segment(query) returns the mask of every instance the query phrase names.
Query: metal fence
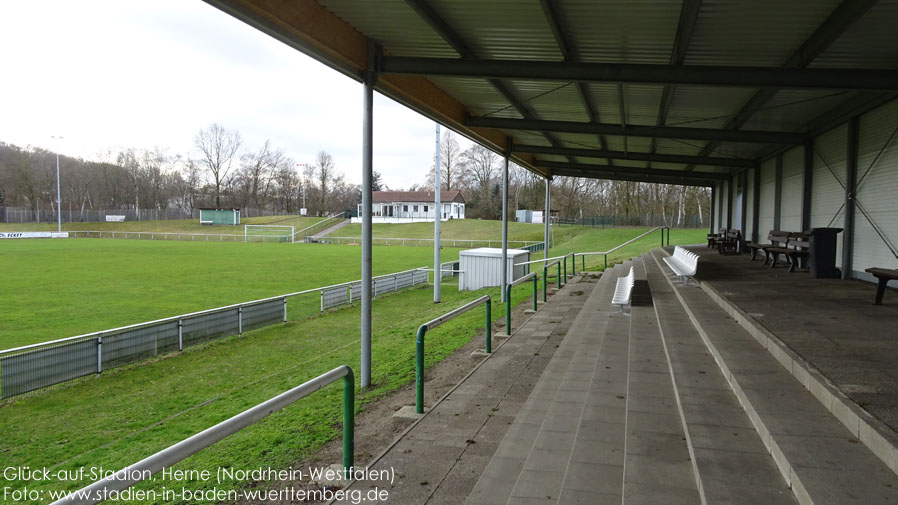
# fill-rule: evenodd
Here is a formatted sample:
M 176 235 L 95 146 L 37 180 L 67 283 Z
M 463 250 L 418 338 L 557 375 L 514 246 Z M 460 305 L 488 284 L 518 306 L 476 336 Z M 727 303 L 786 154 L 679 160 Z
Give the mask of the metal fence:
M 106 215 L 125 216 L 126 221 L 170 220 L 199 219 L 199 209 L 165 208 L 167 209 L 84 209 L 63 209 L 61 213 L 62 222 L 66 223 L 81 222 L 106 222 Z M 57 222 L 58 217 L 55 210 L 25 208 L 21 207 L 0 207 L 0 222 L 9 223 L 28 223 Z M 289 215 L 285 212 L 265 209 L 240 208 L 241 218 L 283 215 Z
M 371 239 L 373 245 L 414 246 L 423 246 L 432 247 L 434 238 L 381 238 L 375 237 Z M 477 247 L 501 247 L 501 240 L 457 239 L 441 239 L 440 244 L 445 247 L 461 248 L 464 247 L 472 248 Z M 326 236 L 317 241 L 320 243 L 341 244 L 361 244 L 361 237 L 336 237 Z M 508 240 L 508 248 L 526 248 L 543 243 L 538 241 L 530 241 Z
M 245 331 L 287 321 L 289 299 L 292 318 L 298 319 L 351 303 L 361 298 L 361 281 L 346 283 L 318 288 L 141 323 L 108 330 L 0 351 L 0 400 L 16 396 L 127 364 L 174 352 L 209 341 L 233 335 L 241 335 Z M 428 272 L 420 268 L 374 277 L 372 291 L 375 297 L 428 282 Z
M 243 234 L 208 234 L 181 232 L 151 232 L 147 231 L 137 232 L 113 231 L 67 231 L 69 238 L 106 238 L 140 240 L 171 240 L 194 241 L 217 242 L 244 242 L 245 238 Z M 262 241 L 266 241 L 279 242 L 281 237 L 275 236 L 266 237 L 260 236 L 253 242 Z
M 656 226 L 673 226 L 676 222 L 676 216 L 645 215 L 637 216 L 620 216 L 613 215 L 609 216 L 602 216 L 578 218 L 572 217 L 561 217 L 552 219 L 553 224 L 563 225 L 586 226 L 596 228 L 633 227 Z M 696 214 L 687 214 L 679 225 L 688 228 L 701 228 L 706 227 L 707 216 L 700 217 Z

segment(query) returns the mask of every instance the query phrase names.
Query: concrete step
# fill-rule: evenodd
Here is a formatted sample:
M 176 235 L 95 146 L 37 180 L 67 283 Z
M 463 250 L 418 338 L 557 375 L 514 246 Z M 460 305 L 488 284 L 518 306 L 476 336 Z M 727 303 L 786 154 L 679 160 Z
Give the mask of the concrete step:
M 614 308 L 608 302 L 617 277 L 623 267 L 608 270 L 596 283 L 559 347 L 468 497 L 466 503 L 473 505 L 487 504 L 539 502 L 544 503 L 557 501 L 561 493 L 584 407 L 584 397 L 593 377 L 608 318 Z
M 645 299 L 642 305 L 634 305 L 631 310 L 626 402 L 625 455 L 623 471 L 623 505 L 685 504 L 700 503 L 692 462 L 675 396 L 670 370 L 651 299 Z M 645 261 L 637 261 L 635 267 L 636 279 L 646 280 Z
M 660 259 L 661 251 L 652 251 L 657 267 L 663 274 L 716 363 L 785 481 L 801 505 L 898 503 L 898 477 L 866 447 L 763 347 L 737 323 L 698 286 L 684 286 L 674 280 Z
M 775 464 L 701 338 L 657 264 L 649 258 L 645 263 L 655 309 L 676 397 L 676 404 L 690 451 L 694 477 L 703 503 L 790 505 L 798 502 L 777 469 Z

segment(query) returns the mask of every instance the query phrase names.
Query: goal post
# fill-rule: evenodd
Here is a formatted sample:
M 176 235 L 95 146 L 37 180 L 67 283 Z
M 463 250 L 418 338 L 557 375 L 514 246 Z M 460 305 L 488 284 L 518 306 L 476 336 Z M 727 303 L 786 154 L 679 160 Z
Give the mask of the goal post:
M 294 235 L 295 227 L 286 225 L 245 225 L 244 232 L 244 236 L 245 242 L 284 242 L 295 243 Z

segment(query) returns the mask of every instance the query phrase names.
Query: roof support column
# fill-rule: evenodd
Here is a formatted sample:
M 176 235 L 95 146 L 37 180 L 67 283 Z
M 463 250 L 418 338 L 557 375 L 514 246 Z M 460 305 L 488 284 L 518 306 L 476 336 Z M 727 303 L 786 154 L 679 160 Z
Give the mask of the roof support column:
M 718 192 L 719 183 L 711 187 L 711 193 L 709 215 L 709 233 L 713 235 L 715 228 L 715 201 L 719 196 L 719 190 Z
M 548 175 L 545 180 L 545 210 L 543 219 L 544 223 L 544 259 L 549 259 L 549 241 L 550 233 L 549 222 L 551 198 L 551 185 L 552 177 Z M 543 280 L 544 284 L 546 281 L 544 278 Z
M 508 283 L 507 261 L 508 255 L 508 181 L 509 159 L 511 151 L 511 143 L 509 140 L 509 145 L 504 155 L 504 159 L 502 177 L 502 258 L 501 281 L 501 294 L 500 298 L 501 302 L 506 304 L 505 310 L 510 312 L 510 300 L 506 300 L 506 287 Z M 505 329 L 507 335 L 511 335 L 511 327 Z
M 742 236 L 742 241 L 746 240 L 745 233 L 747 229 L 747 186 L 748 176 L 747 171 L 743 171 L 740 176 L 740 182 L 742 190 L 741 207 L 740 211 L 741 217 L 740 228 Z
M 736 177 L 734 176 L 727 181 L 728 186 L 727 209 L 727 219 L 726 226 L 728 230 L 733 228 L 733 215 L 735 208 L 734 200 L 736 192 L 735 185 L 736 187 Z
M 783 155 L 781 153 L 777 155 L 775 171 L 775 185 L 774 208 L 774 222 L 773 224 L 774 230 L 780 230 L 781 222 L 782 193 L 783 173 Z
M 850 118 L 848 125 L 847 153 L 846 160 L 846 176 L 845 203 L 842 257 L 842 279 L 852 279 L 853 248 L 855 221 L 855 204 L 857 185 L 858 146 L 859 138 L 859 116 Z
M 363 88 L 362 153 L 362 247 L 361 270 L 361 341 L 360 388 L 368 388 L 371 384 L 371 350 L 372 328 L 372 185 L 373 163 L 373 92 L 377 77 L 375 66 L 375 58 L 379 49 L 373 41 L 369 40 L 368 47 L 368 68 L 364 74 Z
M 717 197 L 717 227 L 721 228 L 725 227 L 725 223 L 723 221 L 723 184 L 725 184 L 725 181 L 721 181 L 718 186 Z
M 753 208 L 752 231 L 751 241 L 756 244 L 759 243 L 759 222 L 760 200 L 761 170 L 760 166 L 754 167 L 753 202 Z
M 808 140 L 804 146 L 804 156 L 803 160 L 804 164 L 801 223 L 802 231 L 808 231 L 811 227 L 811 207 L 813 175 L 814 145 L 813 140 Z
M 441 202 L 440 198 L 441 180 L 440 166 L 441 162 L 440 151 L 440 126 L 438 122 L 436 125 L 436 148 L 434 178 L 434 190 L 435 198 L 434 215 L 435 219 L 434 224 L 434 282 L 433 303 L 441 303 L 441 283 L 442 277 L 440 251 Z

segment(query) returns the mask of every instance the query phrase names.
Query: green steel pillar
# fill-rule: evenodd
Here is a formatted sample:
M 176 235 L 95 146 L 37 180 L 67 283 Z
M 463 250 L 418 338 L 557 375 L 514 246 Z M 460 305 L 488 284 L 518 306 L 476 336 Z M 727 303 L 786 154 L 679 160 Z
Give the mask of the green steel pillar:
M 485 352 L 489 354 L 491 350 L 491 300 L 487 298 L 486 302 L 485 313 Z
M 538 279 L 535 274 L 532 279 L 533 291 L 532 300 L 532 306 L 534 311 L 538 311 L 537 303 L 538 283 Z
M 424 340 L 427 329 L 426 325 L 421 325 L 417 331 L 416 342 L 416 354 L 415 358 L 416 368 L 415 377 L 416 381 L 415 388 L 415 411 L 419 414 L 423 414 L 423 404 L 424 400 L 423 379 L 424 357 Z
M 507 283 L 505 291 L 505 305 L 506 327 L 506 335 L 511 336 L 511 293 L 512 285 Z
M 343 404 L 343 460 L 344 478 L 349 478 L 349 469 L 354 466 L 354 415 L 355 393 L 354 373 L 350 367 L 344 379 Z

